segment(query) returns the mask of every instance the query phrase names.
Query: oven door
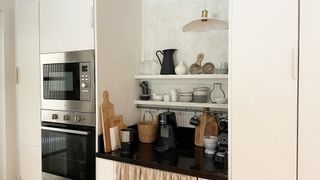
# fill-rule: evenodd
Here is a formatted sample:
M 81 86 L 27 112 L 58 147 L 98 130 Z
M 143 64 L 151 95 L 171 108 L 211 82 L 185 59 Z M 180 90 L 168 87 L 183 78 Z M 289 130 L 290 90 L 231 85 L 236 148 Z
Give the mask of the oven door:
M 67 179 L 80 180 L 95 180 L 95 143 L 94 128 L 80 129 L 70 129 L 58 127 L 50 126 L 42 126 L 42 165 L 43 179 L 48 180 L 63 180 Z
M 41 92 L 42 96 L 41 103 L 42 109 L 53 110 L 88 112 L 95 112 L 94 101 L 94 51 L 84 51 L 60 53 L 42 54 L 40 55 L 41 65 Z

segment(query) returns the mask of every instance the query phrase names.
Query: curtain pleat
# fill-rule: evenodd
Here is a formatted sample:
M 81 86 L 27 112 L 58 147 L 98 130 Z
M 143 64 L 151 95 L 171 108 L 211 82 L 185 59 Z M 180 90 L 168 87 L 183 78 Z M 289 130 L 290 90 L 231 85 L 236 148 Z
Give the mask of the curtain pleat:
M 197 178 L 195 177 L 180 174 L 167 172 L 168 171 L 163 171 L 134 165 L 126 163 L 116 162 L 116 180 L 197 180 Z

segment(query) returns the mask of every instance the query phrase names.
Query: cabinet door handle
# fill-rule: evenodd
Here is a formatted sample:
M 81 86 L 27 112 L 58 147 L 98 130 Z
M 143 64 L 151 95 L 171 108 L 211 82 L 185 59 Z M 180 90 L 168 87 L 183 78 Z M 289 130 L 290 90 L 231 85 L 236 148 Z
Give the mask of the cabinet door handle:
M 19 70 L 20 72 L 19 67 L 16 67 L 16 84 L 19 84 L 20 83 L 20 79 L 19 74 L 20 73 Z
M 294 80 L 298 80 L 299 69 L 299 65 L 298 50 L 295 48 L 294 47 L 292 51 L 293 59 L 293 78 Z

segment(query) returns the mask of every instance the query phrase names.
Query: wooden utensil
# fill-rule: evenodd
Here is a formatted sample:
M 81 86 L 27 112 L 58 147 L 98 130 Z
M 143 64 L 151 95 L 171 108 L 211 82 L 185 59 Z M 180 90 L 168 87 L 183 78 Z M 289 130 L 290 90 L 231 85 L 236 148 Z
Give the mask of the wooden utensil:
M 214 64 L 210 63 L 205 63 L 202 68 L 202 73 L 205 74 L 213 74 L 214 72 L 214 68 L 215 68 Z
M 210 113 L 208 116 L 204 133 L 204 136 L 208 135 L 209 136 L 218 136 L 218 131 L 219 131 L 216 115 L 214 113 Z
M 202 70 L 201 64 L 204 58 L 204 54 L 200 53 L 201 54 L 198 54 L 197 58 L 197 62 L 191 65 L 189 69 L 191 74 L 201 74 Z
M 100 106 L 101 119 L 104 142 L 104 146 L 105 152 L 110 152 L 119 148 L 120 146 L 120 133 L 121 129 L 126 128 L 126 126 L 123 121 L 123 117 L 121 116 L 115 116 L 113 103 L 112 105 L 109 100 L 109 95 L 108 91 L 104 91 L 103 94 L 103 102 Z
M 206 124 L 208 118 L 208 114 L 205 112 L 203 112 L 200 116 L 199 118 L 200 122 L 198 126 L 195 129 L 195 135 L 194 144 L 197 146 L 203 147 L 203 142 L 204 132 Z

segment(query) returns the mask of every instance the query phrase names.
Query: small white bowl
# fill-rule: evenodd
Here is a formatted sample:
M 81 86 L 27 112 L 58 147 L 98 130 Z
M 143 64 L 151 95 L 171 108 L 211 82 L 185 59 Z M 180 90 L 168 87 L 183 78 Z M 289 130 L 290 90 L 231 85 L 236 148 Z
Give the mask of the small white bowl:
M 223 104 L 227 102 L 227 98 L 214 98 L 215 102 L 218 104 Z
M 180 91 L 179 96 L 192 96 L 193 94 L 193 92 L 181 92 Z
M 208 95 L 208 91 L 206 90 L 196 90 L 192 93 L 196 96 L 207 96 Z
M 179 98 L 179 102 L 191 102 L 192 100 L 192 96 L 188 95 L 180 95 Z
M 196 87 L 198 88 L 193 88 L 193 91 L 208 91 L 208 87 Z
M 163 101 L 163 96 L 158 94 L 155 94 L 152 96 L 152 100 L 157 101 Z

